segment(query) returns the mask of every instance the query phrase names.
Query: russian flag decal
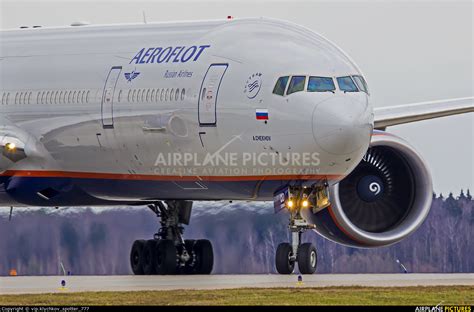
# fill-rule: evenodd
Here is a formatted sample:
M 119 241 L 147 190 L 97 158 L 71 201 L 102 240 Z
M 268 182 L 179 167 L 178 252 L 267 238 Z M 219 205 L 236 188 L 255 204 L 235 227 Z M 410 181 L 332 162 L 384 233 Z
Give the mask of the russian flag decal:
M 269 116 L 268 109 L 256 109 L 256 119 L 259 120 L 268 120 L 269 118 Z

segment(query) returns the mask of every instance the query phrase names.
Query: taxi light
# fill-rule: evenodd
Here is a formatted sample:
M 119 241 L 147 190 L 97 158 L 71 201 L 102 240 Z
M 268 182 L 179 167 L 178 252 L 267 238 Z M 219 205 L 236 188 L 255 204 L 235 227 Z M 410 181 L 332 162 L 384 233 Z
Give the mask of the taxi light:
M 5 148 L 9 151 L 13 151 L 17 148 L 16 147 L 15 143 L 11 142 L 10 143 L 6 143 L 5 146 Z
M 302 207 L 306 208 L 307 206 L 308 208 L 308 203 L 309 205 L 308 200 L 304 200 L 302 203 Z

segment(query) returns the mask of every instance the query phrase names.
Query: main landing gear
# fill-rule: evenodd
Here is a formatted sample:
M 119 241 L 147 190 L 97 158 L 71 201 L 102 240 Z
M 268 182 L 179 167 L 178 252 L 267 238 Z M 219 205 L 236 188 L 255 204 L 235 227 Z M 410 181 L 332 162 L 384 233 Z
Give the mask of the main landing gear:
M 188 225 L 190 218 L 192 205 L 192 201 L 165 201 L 165 203 L 159 202 L 148 206 L 160 219 L 160 230 L 155 234 L 153 239 L 147 240 L 137 240 L 133 243 L 130 256 L 130 260 L 133 273 L 137 275 L 151 275 L 158 274 L 162 275 L 181 274 L 210 274 L 213 267 L 213 250 L 210 241 L 202 239 L 198 240 L 184 240 L 183 237 L 184 228 L 182 224 Z
M 276 195 L 276 200 L 275 205 L 281 206 L 289 210 L 290 215 L 289 228 L 291 235 L 291 243 L 282 243 L 277 247 L 276 256 L 276 268 L 278 273 L 283 274 L 290 274 L 294 272 L 296 262 L 298 267 L 301 274 L 312 274 L 316 271 L 317 265 L 317 252 L 315 246 L 310 243 L 301 243 L 302 234 L 309 229 L 314 229 L 313 225 L 307 223 L 301 214 L 301 209 L 308 209 L 319 210 L 329 206 L 329 201 L 326 184 L 309 188 L 298 186 L 288 188 Z

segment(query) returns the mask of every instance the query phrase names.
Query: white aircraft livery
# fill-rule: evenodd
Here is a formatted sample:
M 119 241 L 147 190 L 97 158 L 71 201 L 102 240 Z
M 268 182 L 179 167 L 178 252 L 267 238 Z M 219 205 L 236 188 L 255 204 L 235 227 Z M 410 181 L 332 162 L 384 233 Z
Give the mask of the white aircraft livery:
M 301 274 L 314 274 L 317 264 L 316 248 L 310 243 L 301 243 L 301 234 L 310 228 L 330 240 L 349 246 L 364 248 L 384 246 L 398 242 L 414 232 L 423 222 L 430 209 L 432 194 L 431 176 L 423 158 L 403 139 L 386 132 L 387 127 L 412 122 L 474 111 L 473 97 L 378 108 L 372 106 L 369 87 L 363 74 L 351 58 L 327 39 L 305 28 L 288 22 L 265 18 L 210 21 L 97 26 L 78 23 L 65 27 L 24 27 L 0 32 L 0 148 L 0 205 L 12 207 L 25 206 L 148 206 L 159 218 L 160 229 L 150 240 L 135 240 L 129 256 L 134 274 L 210 274 L 214 265 L 211 241 L 183 239 L 184 225 L 189 224 L 193 201 L 237 200 L 252 201 L 273 201 L 275 212 L 285 209 L 289 215 L 290 242 L 281 243 L 276 250 L 276 270 L 282 274 L 292 274 L 296 263 Z

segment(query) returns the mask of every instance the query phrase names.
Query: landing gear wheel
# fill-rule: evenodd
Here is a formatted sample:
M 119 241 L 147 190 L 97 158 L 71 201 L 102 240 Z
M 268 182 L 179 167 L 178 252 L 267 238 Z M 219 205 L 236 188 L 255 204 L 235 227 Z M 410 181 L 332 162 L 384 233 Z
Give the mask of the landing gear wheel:
M 298 267 L 301 274 L 312 274 L 316 271 L 317 263 L 317 252 L 315 246 L 310 243 L 304 243 L 299 246 L 298 249 L 297 255 Z
M 184 270 L 184 274 L 194 274 L 195 255 L 194 250 L 195 240 L 185 240 L 185 248 L 190 258 L 185 264 Z
M 159 240 L 157 246 L 157 258 L 155 262 L 156 266 L 155 267 L 156 273 L 162 275 L 175 274 L 177 266 L 177 257 L 176 248 L 172 240 L 163 239 L 165 240 Z
M 142 265 L 143 271 L 145 275 L 151 275 L 156 274 L 155 265 L 155 264 L 157 260 L 157 241 L 153 239 L 151 240 L 147 240 L 144 247 L 142 251 Z
M 213 266 L 213 250 L 211 242 L 203 239 L 195 241 L 194 248 L 193 247 L 195 257 L 194 272 L 196 274 L 210 274 L 212 270 Z
M 288 243 L 282 243 L 278 245 L 276 253 L 276 268 L 278 273 L 283 274 L 291 274 L 294 270 L 295 262 L 290 259 L 293 255 L 292 246 Z
M 145 240 L 136 240 L 133 244 L 131 250 L 130 257 L 130 261 L 132 270 L 135 275 L 143 275 L 144 273 L 142 265 L 143 250 L 146 242 Z

